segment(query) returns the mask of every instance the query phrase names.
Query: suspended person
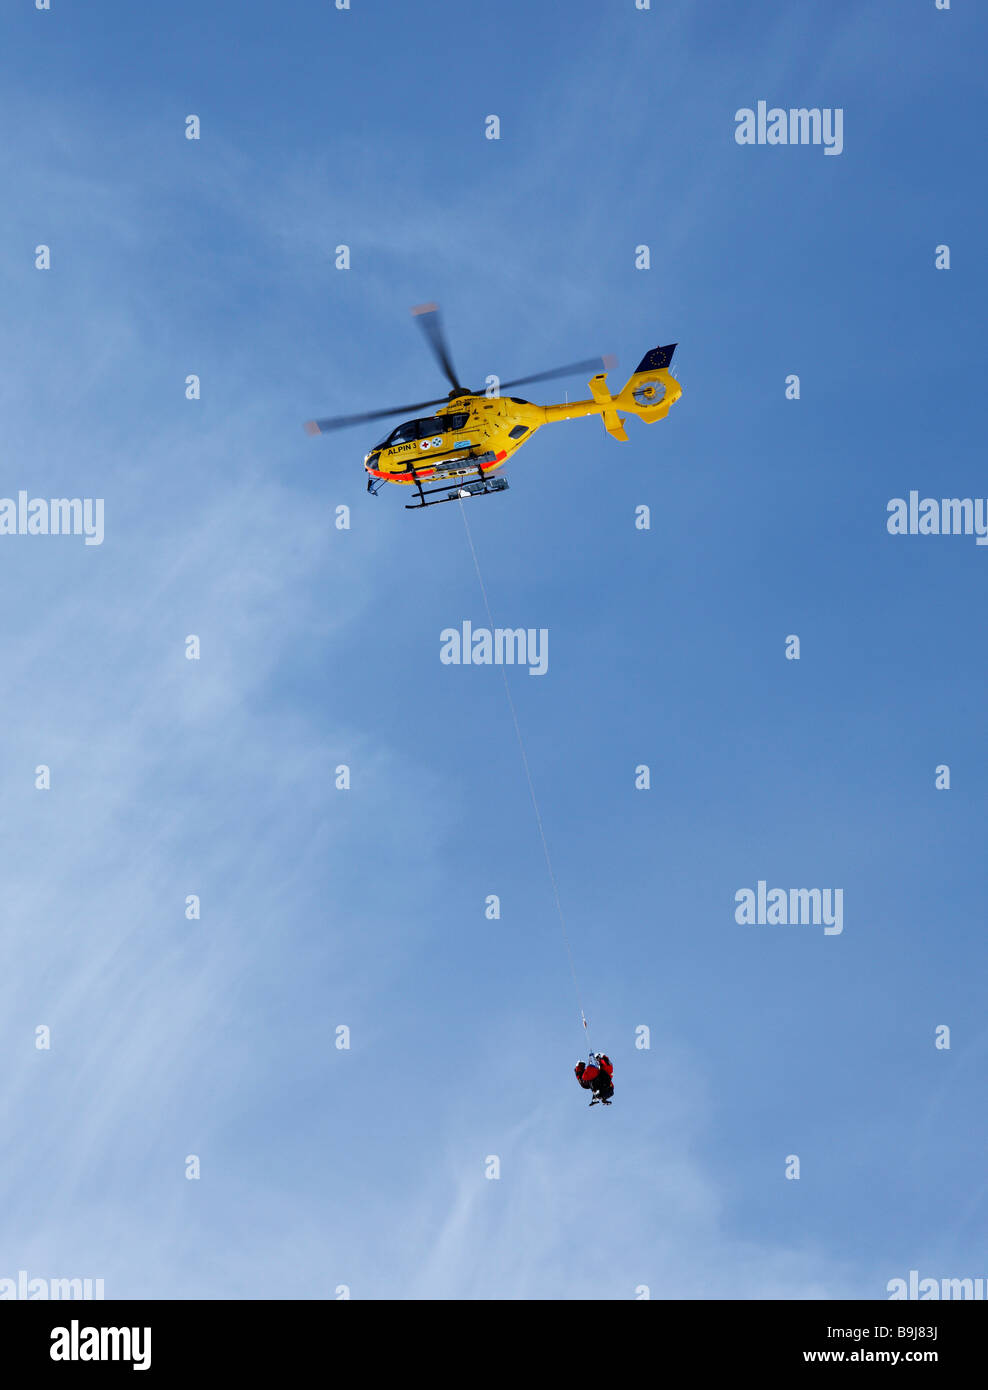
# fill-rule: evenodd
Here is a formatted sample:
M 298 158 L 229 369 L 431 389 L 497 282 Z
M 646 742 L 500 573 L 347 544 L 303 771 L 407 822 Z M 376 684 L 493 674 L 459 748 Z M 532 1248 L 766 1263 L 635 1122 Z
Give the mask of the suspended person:
M 594 1098 L 590 1101 L 591 1105 L 598 1103 L 609 1104 L 614 1093 L 613 1078 L 613 1066 L 606 1054 L 596 1054 L 590 1050 L 588 1063 L 578 1062 L 574 1069 L 577 1081 L 582 1088 L 591 1090 Z

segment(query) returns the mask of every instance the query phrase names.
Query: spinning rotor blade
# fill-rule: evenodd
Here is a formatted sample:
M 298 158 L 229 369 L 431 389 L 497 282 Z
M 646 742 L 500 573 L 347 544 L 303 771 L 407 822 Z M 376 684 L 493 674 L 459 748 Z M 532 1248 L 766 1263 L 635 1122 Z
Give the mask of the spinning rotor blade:
M 453 389 L 461 389 L 461 384 L 457 378 L 451 359 L 440 317 L 438 305 L 433 302 L 411 308 L 411 314 L 416 317 L 443 372 Z
M 319 419 L 306 422 L 304 427 L 307 433 L 314 435 L 344 428 L 352 425 L 366 423 L 398 415 L 413 415 L 420 410 L 436 405 L 447 403 L 447 396 L 438 399 L 377 411 Z
M 472 394 L 458 382 L 445 339 L 437 304 L 430 303 L 413 308 L 411 312 L 418 320 L 442 370 L 454 389 L 448 396 L 388 409 L 324 418 L 307 422 L 304 427 L 309 434 L 320 434 L 399 415 L 413 416 L 419 411 L 448 403 L 455 391 Z M 502 391 L 509 388 L 574 375 L 612 369 L 616 364 L 616 359 L 608 356 L 572 363 L 566 366 L 510 380 L 499 385 Z
M 595 373 L 601 370 L 612 370 L 616 365 L 616 358 L 610 355 L 599 358 L 588 359 L 565 366 L 500 383 L 500 392 L 512 387 L 560 378 L 567 376 L 588 373 Z

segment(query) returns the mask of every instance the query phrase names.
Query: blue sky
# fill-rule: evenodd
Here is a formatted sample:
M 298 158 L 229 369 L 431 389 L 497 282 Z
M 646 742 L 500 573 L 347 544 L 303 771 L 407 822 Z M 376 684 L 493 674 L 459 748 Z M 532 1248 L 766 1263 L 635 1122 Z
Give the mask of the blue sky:
M 969 537 L 889 537 L 885 504 L 898 495 L 985 496 L 981 410 L 983 19 L 966 3 L 771 5 L 559 5 L 317 4 L 28 5 L 8 8 L 0 51 L 3 496 L 105 498 L 105 541 L 3 535 L 2 865 L 0 1276 L 103 1277 L 108 1297 L 320 1297 L 479 1298 L 688 1297 L 882 1297 L 892 1277 L 984 1275 L 984 1009 L 984 551 Z M 663 424 L 630 422 L 625 446 L 588 419 L 543 430 L 511 463 L 510 492 L 466 505 L 496 622 L 550 630 L 548 675 L 509 671 L 595 1041 L 615 1060 L 616 1104 L 590 1113 L 570 1074 L 584 1037 L 499 670 L 439 663 L 441 629 L 486 620 L 458 505 L 409 516 L 397 488 L 366 498 L 361 460 L 379 427 L 307 439 L 302 421 L 443 392 L 407 308 L 438 299 L 463 377 L 516 376 L 597 352 L 617 353 L 616 388 L 650 346 L 675 340 L 683 397 Z M 844 889 L 844 931 L 737 925 L 734 893 L 757 883 Z M 734 113 L 757 103 L 844 109 L 844 149 L 737 146 Z M 532 389 L 540 402 L 583 393 L 580 379 Z M 185 920 L 186 894 L 201 894 L 202 920 Z

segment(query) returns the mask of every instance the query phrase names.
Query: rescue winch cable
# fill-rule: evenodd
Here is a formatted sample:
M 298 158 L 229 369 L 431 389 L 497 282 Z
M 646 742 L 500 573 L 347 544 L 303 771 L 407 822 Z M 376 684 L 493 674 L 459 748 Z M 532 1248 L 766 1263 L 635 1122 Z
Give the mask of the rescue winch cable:
M 525 745 L 505 669 L 502 663 L 500 670 L 505 693 L 517 740 L 551 886 L 557 915 L 569 963 L 583 1027 L 586 1032 L 589 1047 L 589 1029 L 584 1010 L 574 961 L 557 881 L 551 858 Z M 487 591 L 463 503 L 461 497 L 458 502 L 491 632 L 495 626 Z

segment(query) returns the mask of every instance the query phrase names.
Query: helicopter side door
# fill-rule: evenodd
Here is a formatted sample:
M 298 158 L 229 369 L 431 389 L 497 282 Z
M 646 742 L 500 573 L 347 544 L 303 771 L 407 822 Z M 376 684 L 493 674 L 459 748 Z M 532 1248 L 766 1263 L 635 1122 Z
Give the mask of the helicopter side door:
M 444 434 L 445 421 L 443 417 L 429 417 L 415 422 L 418 428 L 417 441 L 421 464 L 427 465 L 432 455 L 445 452 L 449 445 L 448 434 Z
M 436 477 L 458 477 L 476 470 L 470 460 L 478 451 L 478 445 L 483 445 L 484 435 L 482 429 L 476 428 L 474 412 L 466 410 L 444 414 L 422 424 L 439 426 L 439 433 L 423 437 L 419 442 L 425 454 L 424 462 L 433 462 Z
M 479 441 L 480 435 L 471 419 L 471 411 L 462 411 L 439 417 L 443 420 L 444 432 L 444 450 L 472 449 Z

